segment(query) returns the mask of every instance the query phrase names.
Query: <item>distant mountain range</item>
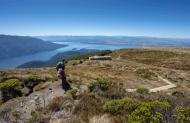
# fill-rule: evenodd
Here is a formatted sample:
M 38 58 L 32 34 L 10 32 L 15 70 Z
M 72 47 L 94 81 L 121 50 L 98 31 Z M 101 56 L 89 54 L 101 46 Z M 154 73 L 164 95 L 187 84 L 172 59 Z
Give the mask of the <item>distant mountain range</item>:
M 73 56 L 80 55 L 88 53 L 95 52 L 99 51 L 100 50 L 92 49 L 80 49 L 82 50 L 72 51 L 68 51 L 60 53 L 57 54 L 50 58 L 50 60 L 46 61 L 31 61 L 18 66 L 17 68 L 37 68 L 48 67 L 53 65 L 58 62 L 62 60 L 62 58 L 66 58 L 67 59 Z
M 57 41 L 74 42 L 86 43 L 97 44 L 105 44 L 122 45 L 137 45 L 145 47 L 190 47 L 190 39 L 186 38 L 187 39 L 177 38 L 159 38 L 155 37 L 139 36 L 57 36 L 52 35 L 48 36 L 34 36 L 37 38 L 42 39 L 48 41 Z
M 16 36 L 4 35 L 0 35 L 0 58 L 4 58 L 8 57 L 19 56 L 34 53 L 45 51 L 54 50 L 62 47 L 66 47 L 68 45 L 59 44 L 55 44 L 51 42 L 47 41 L 43 41 L 42 39 L 32 38 L 34 37 L 20 36 Z

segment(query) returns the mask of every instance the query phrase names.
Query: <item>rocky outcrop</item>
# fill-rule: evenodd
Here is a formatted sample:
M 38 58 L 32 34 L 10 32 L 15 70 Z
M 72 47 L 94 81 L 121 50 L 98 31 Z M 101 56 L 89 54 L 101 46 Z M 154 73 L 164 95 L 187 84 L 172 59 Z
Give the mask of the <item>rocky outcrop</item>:
M 30 94 L 29 96 L 25 97 L 16 98 L 9 101 L 0 107 L 0 113 L 3 109 L 7 108 L 11 108 L 11 109 L 20 111 L 22 115 L 22 118 L 27 119 L 31 117 L 31 116 L 30 112 L 36 108 L 37 107 L 43 107 L 48 104 L 53 100 L 53 98 L 60 96 L 64 96 L 65 95 L 64 91 L 65 92 L 62 88 L 59 82 L 53 82 L 45 88 L 38 91 L 36 91 Z M 59 112 L 66 116 L 64 117 L 68 117 L 70 113 L 68 111 L 64 110 L 63 110 Z M 63 115 L 61 115 L 56 114 L 52 116 L 52 120 L 55 120 L 55 118 L 59 118 Z M 86 85 L 81 85 L 80 89 L 83 91 L 87 89 Z M 0 123 L 7 123 L 2 120 L 0 120 Z M 71 85 L 72 88 L 76 88 L 76 86 Z M 68 102 L 66 106 L 69 106 L 69 102 Z M 28 87 L 24 87 L 23 90 L 27 88 Z

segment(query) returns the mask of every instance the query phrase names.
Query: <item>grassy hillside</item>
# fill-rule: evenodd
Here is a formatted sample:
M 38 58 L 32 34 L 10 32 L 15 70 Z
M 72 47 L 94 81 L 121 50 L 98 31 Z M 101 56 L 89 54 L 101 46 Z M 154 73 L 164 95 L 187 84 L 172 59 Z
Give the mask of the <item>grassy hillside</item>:
M 169 68 L 171 68 L 179 70 L 190 70 L 190 56 L 189 51 L 190 53 L 190 48 L 145 48 L 141 49 L 123 49 L 117 50 L 111 54 L 115 58 L 119 56 L 126 60 L 134 61 L 140 63 L 162 67 Z
M 0 35 L 0 58 L 4 58 L 8 57 L 19 56 L 23 55 L 28 54 L 39 52 L 51 50 L 54 50 L 63 47 L 67 46 L 68 45 L 59 44 L 55 44 L 51 42 L 47 41 L 44 41 L 40 39 L 34 38 L 23 36 L 14 36 L 4 35 Z
M 51 56 L 50 60 L 46 61 L 33 61 L 27 62 L 18 66 L 17 68 L 36 68 L 49 67 L 62 60 L 62 58 L 66 58 L 67 59 L 74 56 L 83 54 L 92 52 L 96 52 L 99 50 L 91 49 L 80 49 L 82 50 L 72 51 L 68 51 L 60 53 L 58 53 L 52 57 Z
M 89 53 L 81 55 L 77 55 L 69 58 L 67 59 L 66 59 L 65 63 L 68 63 L 69 61 L 76 60 L 83 60 L 90 59 L 88 58 L 96 55 L 99 56 L 104 56 L 109 54 L 113 51 L 107 50 L 103 51 L 101 51 Z M 57 64 L 57 63 L 53 65 L 50 67 L 55 67 Z
M 32 113 L 31 118 L 27 121 L 29 123 L 42 121 L 47 122 L 52 122 L 59 123 L 57 122 L 69 123 L 91 123 L 95 122 L 112 123 L 120 123 L 124 122 L 133 123 L 147 123 L 151 122 L 160 123 L 164 122 L 173 123 L 190 123 L 190 67 L 189 69 L 190 48 L 141 48 L 137 49 L 121 49 L 110 52 L 111 51 L 103 51 L 98 55 L 111 55 L 113 60 L 87 60 L 87 58 L 95 53 L 75 56 L 67 59 L 67 65 L 65 69 L 67 80 L 71 85 L 71 87 L 76 87 L 65 95 L 56 97 L 44 108 L 35 109 Z M 48 68 L 13 69 L 1 70 L 0 75 L 0 84 L 1 83 L 11 78 L 18 78 L 20 83 L 21 81 L 28 82 L 30 76 L 36 74 L 40 78 L 37 85 L 34 86 L 33 90 L 37 92 L 41 90 L 43 91 L 43 87 L 55 81 L 61 84 L 61 80 L 56 77 L 55 67 L 50 67 Z M 167 85 L 158 75 L 176 85 L 178 87 L 158 92 L 153 92 L 149 93 L 150 89 Z M 126 89 L 138 89 L 134 92 L 126 91 Z M 88 90 L 84 91 L 82 86 L 87 86 Z M 120 56 L 120 60 L 116 59 Z

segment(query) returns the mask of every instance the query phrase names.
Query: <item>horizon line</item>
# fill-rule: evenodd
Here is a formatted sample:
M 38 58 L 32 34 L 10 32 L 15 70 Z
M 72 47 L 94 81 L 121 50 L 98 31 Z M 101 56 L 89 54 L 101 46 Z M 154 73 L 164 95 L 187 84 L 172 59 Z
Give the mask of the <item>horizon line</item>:
M 49 36 L 100 36 L 115 37 L 144 37 L 153 38 L 157 38 L 172 39 L 190 39 L 190 37 L 188 38 L 181 38 L 167 37 L 162 37 L 148 36 L 135 36 L 123 35 L 8 35 L 10 36 L 26 36 L 31 37 L 44 36 L 42 37 Z M 9 34 L 0 34 L 1 35 L 7 35 Z

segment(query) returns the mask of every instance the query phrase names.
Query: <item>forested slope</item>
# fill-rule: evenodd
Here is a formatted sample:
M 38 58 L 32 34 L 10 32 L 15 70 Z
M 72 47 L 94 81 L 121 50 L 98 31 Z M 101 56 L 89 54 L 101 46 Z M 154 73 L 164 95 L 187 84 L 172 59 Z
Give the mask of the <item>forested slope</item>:
M 34 53 L 45 51 L 51 50 L 55 50 L 55 49 L 67 46 L 68 45 L 60 44 L 55 44 L 51 42 L 47 41 L 44 41 L 40 39 L 24 36 L 14 36 L 4 35 L 0 35 L 0 58 L 4 58 L 8 57 L 19 56 Z

